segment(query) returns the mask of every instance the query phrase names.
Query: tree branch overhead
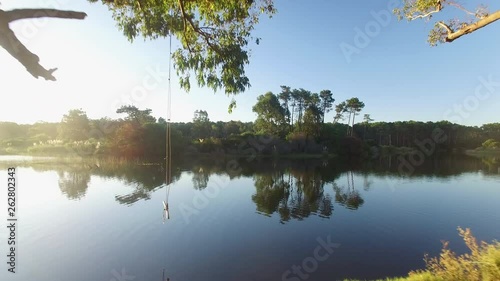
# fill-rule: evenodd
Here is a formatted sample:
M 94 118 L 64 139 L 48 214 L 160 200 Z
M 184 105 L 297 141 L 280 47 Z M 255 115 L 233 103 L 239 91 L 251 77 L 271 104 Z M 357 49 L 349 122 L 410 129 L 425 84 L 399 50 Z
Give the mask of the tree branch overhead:
M 83 20 L 87 15 L 83 12 L 67 11 L 52 9 L 18 9 L 6 11 L 0 9 L 0 44 L 8 53 L 22 64 L 30 74 L 36 78 L 42 77 L 46 80 L 54 81 L 57 79 L 53 76 L 53 72 L 57 70 L 57 68 L 47 69 L 40 65 L 38 56 L 29 51 L 10 28 L 9 24 L 14 21 L 23 19 L 40 18 L 48 17 L 52 18 L 75 19 Z

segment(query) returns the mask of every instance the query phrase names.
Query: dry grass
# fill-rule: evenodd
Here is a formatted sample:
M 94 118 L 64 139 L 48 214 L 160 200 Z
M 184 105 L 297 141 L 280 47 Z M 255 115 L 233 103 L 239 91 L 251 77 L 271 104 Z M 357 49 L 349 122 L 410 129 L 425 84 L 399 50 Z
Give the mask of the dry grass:
M 500 243 L 496 241 L 490 244 L 483 242 L 478 243 L 469 229 L 458 228 L 459 234 L 463 239 L 470 252 L 461 255 L 457 255 L 448 248 L 448 244 L 446 241 L 439 256 L 430 258 L 425 256 L 426 265 L 426 269 L 422 270 L 413 271 L 409 273 L 408 277 L 382 279 L 377 281 L 500 281 Z

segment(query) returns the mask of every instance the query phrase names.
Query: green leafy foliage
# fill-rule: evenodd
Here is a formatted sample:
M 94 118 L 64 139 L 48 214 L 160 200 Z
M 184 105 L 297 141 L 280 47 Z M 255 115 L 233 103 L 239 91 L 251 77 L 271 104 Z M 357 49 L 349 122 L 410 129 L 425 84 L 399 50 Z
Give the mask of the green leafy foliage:
M 340 120 L 344 120 L 347 113 L 348 115 L 348 121 L 347 136 L 353 136 L 353 129 L 355 122 L 355 118 L 359 113 L 364 108 L 365 104 L 355 97 L 351 98 L 338 104 L 335 109 L 336 114 L 334 118 L 334 124 Z
M 171 131 L 173 154 L 195 153 L 224 153 L 240 155 L 259 154 L 277 155 L 298 154 L 304 153 L 318 155 L 330 154 L 365 157 L 371 146 L 379 149 L 378 157 L 383 155 L 385 150 L 401 154 L 419 149 L 430 155 L 437 152 L 466 150 L 484 153 L 498 152 L 500 133 L 500 123 L 486 124 L 480 127 L 459 125 L 447 121 L 433 122 L 402 121 L 394 122 L 373 122 L 369 114 L 365 114 L 362 122 L 351 124 L 328 122 L 322 123 L 321 96 L 313 93 L 304 95 L 303 116 L 299 120 L 298 101 L 291 95 L 285 100 L 271 93 L 260 96 L 254 107 L 258 115 L 255 122 L 223 121 L 212 122 L 209 118 L 208 112 L 204 110 L 195 111 L 192 122 L 184 123 L 171 123 Z M 127 115 L 120 119 L 88 119 L 83 109 L 70 110 L 59 123 L 37 123 L 29 125 L 22 125 L 10 122 L 0 122 L 0 154 L 49 154 L 108 155 L 132 158 L 165 158 L 167 121 L 160 117 L 157 122 L 148 108 L 144 110 L 129 106 L 119 111 Z M 351 111 L 351 122 L 364 104 L 358 99 L 354 98 L 339 103 L 336 107 L 344 118 Z M 292 127 L 287 118 L 287 112 L 296 122 Z M 289 89 L 290 93 L 303 91 Z M 353 135 L 346 137 L 346 130 Z M 432 139 L 440 140 L 428 143 Z M 481 149 L 471 150 L 481 146 Z
M 320 108 L 323 114 L 322 121 L 323 124 L 324 122 L 324 114 L 325 114 L 331 111 L 333 107 L 333 102 L 334 104 L 335 100 L 333 97 L 333 93 L 329 90 L 322 90 L 319 95 L 319 96 L 321 99 Z
M 500 142 L 493 139 L 487 139 L 482 145 L 483 148 L 490 149 L 495 149 L 500 148 Z
M 425 255 L 426 266 L 426 270 L 419 270 L 410 272 L 408 277 L 382 279 L 378 281 L 491 281 L 500 280 L 500 244 L 497 240 L 490 243 L 482 242 L 478 244 L 470 229 L 463 229 L 459 227 L 458 230 L 459 234 L 463 239 L 470 252 L 458 255 L 451 251 L 448 247 L 448 242 L 444 242 L 443 248 L 439 256 L 430 258 Z
M 88 135 L 90 128 L 90 123 L 88 118 L 86 114 L 83 110 L 79 109 L 69 110 L 68 114 L 64 115 L 60 127 L 60 137 L 63 139 L 73 141 L 82 141 L 88 139 Z
M 127 116 L 124 120 L 135 122 L 140 125 L 143 125 L 147 123 L 155 123 L 157 119 L 150 115 L 152 111 L 151 109 L 140 110 L 136 107 L 131 105 L 121 106 L 116 112 L 117 113 L 123 113 L 127 114 Z
M 197 139 L 202 141 L 206 138 L 210 138 L 212 128 L 207 111 L 201 110 L 196 110 L 194 113 L 193 121 L 192 132 L 193 137 Z
M 119 27 L 131 42 L 141 35 L 146 39 L 155 39 L 172 35 L 180 42 L 181 48 L 173 53 L 175 68 L 180 78 L 180 86 L 188 91 L 191 87 L 191 81 L 192 75 L 199 86 L 206 86 L 216 91 L 223 88 L 227 95 L 240 93 L 250 86 L 250 82 L 245 73 L 245 66 L 249 61 L 249 43 L 255 41 L 258 45 L 259 39 L 251 36 L 261 14 L 273 15 L 276 11 L 272 0 L 222 0 L 212 1 L 190 0 L 100 0 L 110 8 Z M 229 108 L 231 111 L 235 104 L 234 99 Z M 93 3 L 99 0 L 88 0 Z
M 269 92 L 264 95 L 259 96 L 257 99 L 257 103 L 253 106 L 252 110 L 257 114 L 257 119 L 255 122 L 255 127 L 258 133 L 271 135 L 278 136 L 284 136 L 285 130 L 287 124 L 286 119 L 286 112 L 279 102 L 278 97 L 271 92 Z

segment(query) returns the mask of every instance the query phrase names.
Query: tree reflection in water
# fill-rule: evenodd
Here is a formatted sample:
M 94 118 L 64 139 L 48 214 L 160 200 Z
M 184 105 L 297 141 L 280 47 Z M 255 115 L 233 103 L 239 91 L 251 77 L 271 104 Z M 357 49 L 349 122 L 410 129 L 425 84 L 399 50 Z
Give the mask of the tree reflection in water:
M 500 174 L 500 158 L 494 157 L 484 157 L 483 156 L 482 161 L 485 165 L 487 168 L 486 173 L 493 174 L 497 173 Z
M 339 187 L 337 183 L 333 183 L 333 188 L 335 192 L 335 201 L 341 205 L 347 208 L 352 210 L 356 210 L 363 205 L 364 201 L 359 192 L 355 189 L 354 178 L 354 174 L 351 170 L 346 173 L 347 181 L 347 188 L 343 187 Z M 364 186 L 369 186 L 369 182 L 368 184 Z
M 292 172 L 286 173 L 282 171 L 276 171 L 270 174 L 258 175 L 254 175 L 254 184 L 257 192 L 251 197 L 257 206 L 257 211 L 264 215 L 270 216 L 274 213 L 278 213 L 280 217 L 280 222 L 283 223 L 293 219 L 302 220 L 312 215 L 317 215 L 324 218 L 329 218 L 333 212 L 333 206 L 331 196 L 324 193 L 324 181 L 322 181 L 320 174 L 314 171 L 304 172 Z
M 236 159 L 238 169 L 228 169 L 228 159 L 219 161 L 213 157 L 207 160 L 193 159 L 185 159 L 173 162 L 177 165 L 172 168 L 171 182 L 175 183 L 184 172 L 192 176 L 192 187 L 198 191 L 207 187 L 211 176 L 229 176 L 231 180 L 242 178 L 253 178 L 256 192 L 252 197 L 258 212 L 268 216 L 277 213 L 282 223 L 293 219 L 300 220 L 312 215 L 328 218 L 333 215 L 333 200 L 337 204 L 353 210 L 360 208 L 364 202 L 354 183 L 354 173 L 364 176 L 363 182 L 365 191 L 370 190 L 371 176 L 390 176 L 415 179 L 427 177 L 446 178 L 464 173 L 481 171 L 494 176 L 500 174 L 499 159 L 494 157 L 481 158 L 452 155 L 445 157 L 427 158 L 424 164 L 416 166 L 412 174 L 401 174 L 398 168 L 400 164 L 396 161 L 387 161 L 383 158 L 372 161 L 347 162 L 342 160 L 330 160 L 316 159 L 300 160 L 252 159 Z M 17 163 L 19 167 L 31 167 L 36 171 L 56 171 L 59 177 L 58 184 L 61 191 L 68 199 L 75 200 L 83 199 L 93 176 L 118 180 L 132 189 L 114 197 L 119 204 L 131 205 L 138 201 L 150 199 L 153 192 L 165 187 L 165 167 L 160 164 L 142 164 L 136 161 L 128 161 L 117 159 L 77 159 L 60 159 L 46 160 L 42 163 Z M 325 192 L 325 186 L 333 185 L 332 196 Z M 342 174 L 347 178 L 347 185 L 339 183 L 344 181 Z M 0 162 L 0 167 L 7 166 Z
M 57 172 L 59 177 L 58 184 L 61 191 L 64 194 L 70 199 L 74 200 L 78 200 L 84 197 L 88 188 L 90 181 L 90 172 L 88 168 L 82 167 L 72 167 L 69 171 L 65 171 L 61 170 Z
M 197 168 L 199 169 L 194 169 L 192 178 L 193 186 L 196 190 L 201 190 L 205 189 L 208 185 L 208 184 L 210 177 L 210 172 L 202 167 Z

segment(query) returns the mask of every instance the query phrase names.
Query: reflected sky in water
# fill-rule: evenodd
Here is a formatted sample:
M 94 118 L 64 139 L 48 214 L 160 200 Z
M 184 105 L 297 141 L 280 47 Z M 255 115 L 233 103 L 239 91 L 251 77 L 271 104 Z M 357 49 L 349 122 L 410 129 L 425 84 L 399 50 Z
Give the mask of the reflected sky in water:
M 470 227 L 478 239 L 489 241 L 500 238 L 500 177 L 497 160 L 456 157 L 430 159 L 411 174 L 400 174 L 397 159 L 381 159 L 370 163 L 327 160 L 276 161 L 271 159 L 248 161 L 244 159 L 237 160 L 238 168 L 228 172 L 227 161 L 184 161 L 173 168 L 173 180 L 168 197 L 170 219 L 163 222 L 163 203 L 166 199 L 165 170 L 162 165 L 145 165 L 116 161 L 56 161 L 52 159 L 18 163 L 19 192 L 18 274 L 9 276 L 4 269 L 0 274 L 0 280 L 103 280 L 162 280 L 163 275 L 173 281 L 220 280 L 283 280 L 283 273 L 312 256 L 319 239 L 329 239 L 340 246 L 325 260 L 319 263 L 317 270 L 308 274 L 310 280 L 336 280 L 344 278 L 378 278 L 405 274 L 410 270 L 422 267 L 424 253 L 437 254 L 441 248 L 441 240 L 451 241 L 450 246 L 458 252 L 466 250 L 457 233 L 457 226 Z M 4 171 L 8 164 L 1 161 L 0 168 Z M 1 228 L 0 235 L 6 238 L 6 230 Z M 0 177 L 6 183 L 6 174 Z

